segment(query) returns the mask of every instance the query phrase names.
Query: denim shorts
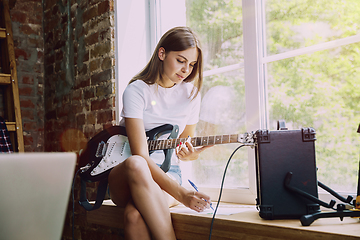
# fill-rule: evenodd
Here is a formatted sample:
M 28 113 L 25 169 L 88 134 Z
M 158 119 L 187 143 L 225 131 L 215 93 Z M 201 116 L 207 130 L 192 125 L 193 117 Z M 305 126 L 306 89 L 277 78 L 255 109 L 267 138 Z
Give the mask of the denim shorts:
M 181 186 L 182 184 L 182 177 L 181 170 L 179 166 L 180 165 L 171 165 L 169 171 L 166 173 L 169 174 L 175 178 Z M 160 167 L 162 165 L 160 164 L 156 164 Z

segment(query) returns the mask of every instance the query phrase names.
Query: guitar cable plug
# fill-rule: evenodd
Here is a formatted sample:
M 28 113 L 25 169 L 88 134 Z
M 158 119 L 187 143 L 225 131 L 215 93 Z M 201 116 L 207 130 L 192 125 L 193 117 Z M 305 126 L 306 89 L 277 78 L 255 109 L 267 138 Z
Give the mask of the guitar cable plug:
M 88 170 L 92 165 L 91 166 L 89 162 L 88 164 L 83 167 L 82 167 L 78 170 L 81 170 L 82 173 Z

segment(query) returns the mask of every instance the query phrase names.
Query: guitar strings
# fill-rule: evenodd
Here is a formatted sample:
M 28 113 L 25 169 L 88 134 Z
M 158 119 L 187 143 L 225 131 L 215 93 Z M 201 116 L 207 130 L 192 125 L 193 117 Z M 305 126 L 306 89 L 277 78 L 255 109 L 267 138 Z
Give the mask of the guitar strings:
M 238 142 L 238 134 L 232 134 L 230 135 L 221 135 L 207 136 L 195 137 L 191 138 L 190 142 L 194 147 L 206 145 L 224 144 L 229 143 L 234 143 Z M 159 150 L 171 148 L 175 148 L 180 142 L 184 143 L 189 139 L 187 138 L 175 138 L 173 139 L 165 139 L 149 140 L 148 143 L 148 149 L 151 150 Z

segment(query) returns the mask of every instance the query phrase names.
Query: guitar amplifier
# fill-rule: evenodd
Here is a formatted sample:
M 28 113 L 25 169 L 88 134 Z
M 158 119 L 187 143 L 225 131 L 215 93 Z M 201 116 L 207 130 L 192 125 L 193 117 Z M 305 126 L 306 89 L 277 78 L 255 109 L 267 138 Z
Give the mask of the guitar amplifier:
M 265 130 L 256 130 L 255 137 L 256 166 L 257 188 L 257 207 L 261 218 L 266 219 L 299 219 L 303 215 L 315 213 L 320 211 L 320 205 L 291 191 L 285 187 L 286 178 L 292 187 L 318 198 L 318 192 L 317 171 L 315 159 L 315 130 L 312 128 L 304 128 L 300 130 L 277 130 L 273 131 Z

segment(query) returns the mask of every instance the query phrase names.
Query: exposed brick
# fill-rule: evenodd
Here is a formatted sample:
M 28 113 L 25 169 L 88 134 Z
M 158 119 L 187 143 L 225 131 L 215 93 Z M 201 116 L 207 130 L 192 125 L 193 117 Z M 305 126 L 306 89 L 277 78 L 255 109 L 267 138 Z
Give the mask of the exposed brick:
M 82 91 L 80 90 L 76 90 L 78 91 L 73 91 L 72 96 L 72 101 L 80 101 L 82 98 Z
M 91 111 L 101 110 L 106 109 L 111 109 L 112 107 L 112 99 L 110 98 L 105 98 L 107 99 L 97 100 L 93 100 L 91 103 Z
M 85 101 L 87 99 L 94 98 L 95 96 L 95 89 L 93 88 L 89 88 L 91 89 L 84 90 L 84 97 Z
M 90 55 L 90 51 L 88 50 L 86 51 L 85 51 L 84 55 L 83 62 L 89 61 Z
M 106 111 L 100 112 L 98 114 L 97 119 L 97 123 L 107 123 L 112 121 L 113 119 L 113 114 L 112 116 L 113 111 L 111 109 Z
M 90 56 L 91 58 L 95 58 L 101 56 L 106 55 L 111 52 L 111 46 L 110 42 L 106 42 L 101 44 L 100 44 L 94 47 L 94 48 L 91 52 Z
M 109 70 L 106 70 L 92 76 L 91 77 L 91 83 L 93 86 L 96 85 L 100 84 L 101 82 L 108 81 L 112 79 L 112 69 L 107 69 Z
M 33 34 L 38 35 L 40 35 L 40 26 L 38 27 L 36 27 L 36 25 L 32 27 L 28 25 L 24 25 L 20 26 L 20 31 L 24 34 L 29 35 Z
M 23 13 L 24 12 L 15 11 L 13 13 L 12 11 L 11 18 L 13 22 L 26 23 L 27 18 L 27 14 Z
M 33 141 L 34 143 L 32 136 L 30 135 L 22 137 L 24 138 L 24 145 L 32 145 Z
M 99 40 L 99 32 L 96 32 L 94 33 L 89 36 L 85 38 L 85 45 L 88 46 L 92 45 L 98 42 Z
M 33 77 L 25 76 L 23 78 L 22 76 L 21 82 L 24 84 L 34 84 L 34 80 Z
M 95 6 L 85 11 L 83 15 L 83 22 L 85 23 L 91 19 L 97 16 L 98 16 L 98 11 L 97 6 Z
M 25 58 L 24 59 L 24 60 L 28 60 L 28 56 L 27 52 L 23 49 L 19 49 L 18 48 L 14 49 L 15 54 L 15 58 L 17 59 L 21 57 Z
M 76 80 L 75 78 L 75 83 L 74 88 L 76 89 L 85 87 L 90 85 L 90 78 L 86 78 L 82 79 L 83 78 L 77 78 Z
M 33 92 L 33 89 L 30 87 L 19 87 L 19 95 L 22 96 L 31 96 Z
M 44 11 L 46 10 L 50 10 L 57 2 L 57 0 L 45 0 L 44 3 Z
M 99 36 L 100 40 L 100 41 L 109 40 L 111 39 L 111 29 L 107 29 L 103 31 L 102 31 Z
M 35 118 L 34 110 L 22 109 L 21 110 L 21 115 L 23 119 L 27 119 L 34 120 Z
M 85 146 L 87 140 L 103 129 L 114 124 L 114 116 L 115 96 L 113 92 L 114 56 L 111 47 L 114 40 L 114 29 L 110 20 L 114 17 L 114 0 L 92 0 L 82 1 L 74 0 L 16 0 L 11 12 L 13 21 L 13 26 L 17 27 L 14 38 L 14 44 L 17 56 L 17 68 L 20 87 L 20 100 L 24 131 L 25 151 L 66 151 L 70 145 L 72 151 L 78 151 Z M 85 211 L 77 203 L 76 208 L 75 235 L 77 239 L 103 239 L 110 240 L 119 238 L 119 232 L 103 227 L 87 224 Z M 64 50 L 69 40 L 67 32 L 68 18 L 67 13 L 67 2 L 71 3 L 71 21 L 73 50 L 69 53 Z M 81 130 L 69 139 L 76 140 L 68 146 L 62 145 L 61 138 L 69 128 Z M 64 232 L 62 239 L 71 240 L 71 206 L 69 205 Z M 89 196 L 94 199 L 96 195 L 96 184 L 93 184 Z M 75 190 L 75 201 L 78 201 L 80 185 L 78 180 Z M 74 60 L 74 72 L 69 71 L 68 59 Z M 70 72 L 72 75 L 73 81 L 66 81 Z M 71 87 L 65 84 L 74 84 Z M 86 136 L 81 137 L 80 132 Z
M 33 64 L 33 69 L 28 70 L 30 71 L 41 74 L 42 73 L 43 73 L 44 68 L 43 64 L 37 62 Z
M 98 14 L 101 15 L 109 11 L 110 7 L 110 5 L 109 1 L 104 1 L 100 3 L 99 2 L 98 9 Z
M 34 122 L 25 122 L 23 125 L 23 130 L 26 131 L 31 131 L 37 128 L 37 124 Z
M 113 58 L 107 57 L 105 58 L 104 58 L 101 65 L 101 69 L 106 70 L 104 69 L 109 69 L 113 66 L 112 59 Z
M 90 125 L 86 125 L 84 128 L 84 132 L 85 136 L 92 137 L 97 133 L 97 132 L 94 125 L 92 124 Z
M 100 59 L 96 59 L 92 61 L 91 60 L 89 67 L 90 65 L 90 72 L 95 72 L 98 68 L 99 70 L 101 60 Z
M 40 12 L 37 14 L 36 14 L 29 16 L 29 18 L 28 23 L 33 24 L 42 25 L 42 16 Z
M 69 116 L 71 112 L 71 108 L 70 104 L 64 104 L 64 105 L 57 109 L 57 117 L 60 118 L 65 117 L 69 117 Z M 67 125 L 66 123 L 65 125 Z
M 20 103 L 21 108 L 35 108 L 35 105 L 32 100 L 28 99 L 27 100 L 23 99 L 22 100 L 21 98 Z
M 81 68 L 78 69 L 78 74 L 81 75 L 86 75 L 88 72 L 88 68 L 86 64 L 83 64 Z
M 101 85 L 97 87 L 96 88 L 96 97 L 104 97 L 108 96 L 112 94 L 112 84 L 108 84 L 106 85 Z
M 110 12 L 114 12 L 114 6 L 115 0 L 111 0 L 110 2 L 110 6 L 109 10 Z
M 37 58 L 38 60 L 43 62 L 44 56 L 44 55 L 43 51 L 38 51 L 37 54 Z
M 87 114 L 86 123 L 87 124 L 95 125 L 96 123 L 96 114 L 92 112 L 91 112 Z
M 86 117 L 85 114 L 81 114 L 77 116 L 76 117 L 76 124 L 77 126 L 81 126 L 85 125 L 86 121 Z

